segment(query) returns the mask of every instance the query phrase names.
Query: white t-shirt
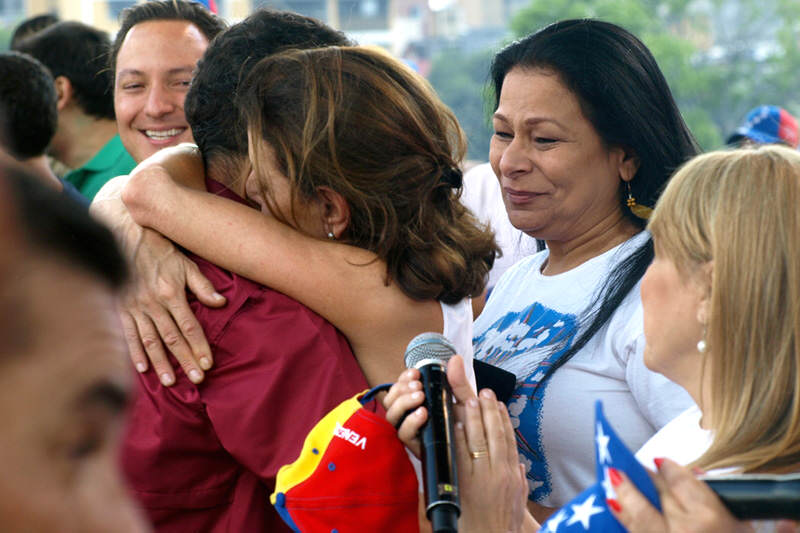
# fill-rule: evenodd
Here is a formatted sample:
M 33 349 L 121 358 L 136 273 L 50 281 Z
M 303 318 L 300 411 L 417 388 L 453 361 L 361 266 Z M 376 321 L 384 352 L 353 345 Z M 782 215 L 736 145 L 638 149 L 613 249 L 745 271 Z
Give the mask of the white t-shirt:
M 654 458 L 661 457 L 668 458 L 682 465 L 690 464 L 702 456 L 711 445 L 713 438 L 713 431 L 701 428 L 700 423 L 703 414 L 695 404 L 667 424 L 645 443 L 635 455 L 638 461 L 646 467 L 655 470 Z M 778 522 L 774 520 L 759 520 L 750 522 L 756 533 L 776 533 Z M 737 473 L 739 469 L 735 467 L 726 467 L 710 470 L 704 474 L 708 476 L 723 476 Z
M 638 283 L 626 297 L 603 328 L 573 357 L 545 382 L 540 383 L 547 369 L 572 344 L 580 325 L 580 316 L 590 304 L 612 268 L 645 242 L 648 235 L 644 232 L 567 272 L 552 276 L 542 276 L 540 269 L 549 252 L 545 250 L 522 260 L 507 271 L 495 287 L 484 310 L 475 322 L 473 344 L 476 358 L 508 370 L 517 376 L 517 388 L 509 403 L 509 409 L 517 434 L 521 460 L 526 465 L 530 499 L 547 506 L 560 507 L 595 481 L 594 448 L 594 401 L 602 400 L 607 417 L 627 446 L 637 449 L 660 428 L 693 403 L 687 392 L 661 375 L 646 369 L 643 360 L 644 338 L 642 308 Z
M 487 285 L 489 289 L 493 288 L 504 272 L 515 263 L 523 258 L 537 252 L 536 240 L 517 229 L 510 222 L 502 197 L 502 192 L 497 178 L 489 163 L 485 163 L 476 166 L 466 172 L 463 178 L 463 189 L 461 200 L 464 205 L 469 208 L 481 223 L 489 225 L 495 233 L 496 241 L 503 254 L 497 258 L 489 274 Z
M 465 298 L 456 304 L 450 305 L 440 302 L 443 314 L 443 335 L 452 342 L 456 349 L 457 354 L 461 355 L 464 361 L 465 373 L 467 378 L 473 389 L 477 391 L 473 363 L 473 349 L 472 345 L 473 319 L 471 299 Z
M 700 425 L 702 414 L 697 406 L 693 405 L 664 426 L 643 445 L 635 455 L 639 462 L 652 470 L 656 468 L 653 459 L 663 457 L 668 458 L 682 465 L 690 464 L 702 456 L 712 443 L 713 435 L 710 430 L 703 429 Z

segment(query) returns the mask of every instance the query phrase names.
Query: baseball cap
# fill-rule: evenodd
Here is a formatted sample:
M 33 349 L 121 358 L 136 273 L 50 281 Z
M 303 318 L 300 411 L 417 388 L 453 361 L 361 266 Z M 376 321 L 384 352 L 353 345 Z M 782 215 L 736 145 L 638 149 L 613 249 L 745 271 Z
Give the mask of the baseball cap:
M 748 114 L 743 124 L 728 138 L 727 143 L 732 144 L 739 142 L 743 137 L 760 144 L 767 144 L 782 143 L 794 148 L 798 148 L 798 123 L 795 117 L 782 108 L 772 105 L 764 105 L 751 110 Z
M 343 402 L 323 418 L 308 434 L 299 457 L 294 463 L 282 467 L 277 474 L 275 490 L 270 499 L 281 517 L 294 531 L 308 533 L 358 533 L 366 531 L 399 531 L 417 533 L 419 529 L 418 514 L 419 485 L 414 469 L 404 446 L 397 436 L 397 429 L 370 405 L 376 393 L 388 389 L 388 384 L 361 393 Z

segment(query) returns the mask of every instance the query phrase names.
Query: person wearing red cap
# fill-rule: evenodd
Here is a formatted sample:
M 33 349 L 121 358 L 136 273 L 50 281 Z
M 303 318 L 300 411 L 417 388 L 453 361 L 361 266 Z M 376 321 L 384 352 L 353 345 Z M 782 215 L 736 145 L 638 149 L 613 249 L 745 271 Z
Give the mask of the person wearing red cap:
M 747 115 L 745 120 L 727 140 L 727 144 L 739 147 L 749 145 L 776 144 L 783 144 L 797 150 L 800 139 L 797 119 L 783 108 L 773 105 L 762 105 L 751 110 Z

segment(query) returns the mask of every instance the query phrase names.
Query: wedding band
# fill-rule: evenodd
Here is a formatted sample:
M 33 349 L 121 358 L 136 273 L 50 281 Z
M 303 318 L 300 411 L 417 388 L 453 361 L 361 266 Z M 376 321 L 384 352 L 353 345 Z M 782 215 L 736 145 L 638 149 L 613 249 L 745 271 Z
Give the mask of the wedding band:
M 480 451 L 471 451 L 470 454 L 473 460 L 483 457 L 489 456 L 488 455 L 488 451 L 486 450 L 482 450 Z

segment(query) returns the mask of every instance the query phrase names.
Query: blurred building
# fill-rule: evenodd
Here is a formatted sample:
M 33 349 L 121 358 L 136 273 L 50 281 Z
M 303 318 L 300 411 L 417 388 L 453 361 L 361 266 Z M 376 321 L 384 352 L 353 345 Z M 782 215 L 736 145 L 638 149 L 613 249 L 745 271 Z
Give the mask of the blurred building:
M 293 11 L 319 19 L 345 32 L 361 44 L 379 45 L 388 49 L 397 55 L 406 57 L 410 64 L 424 68 L 427 43 L 439 40 L 450 40 L 490 29 L 500 31 L 506 27 L 512 4 L 521 0 L 216 0 L 219 14 L 231 22 L 237 22 L 259 7 L 270 7 Z M 64 20 L 77 20 L 113 33 L 118 29 L 118 16 L 125 7 L 135 4 L 138 0 L 0 0 L 0 23 L 11 27 L 24 18 L 47 12 L 54 13 Z

